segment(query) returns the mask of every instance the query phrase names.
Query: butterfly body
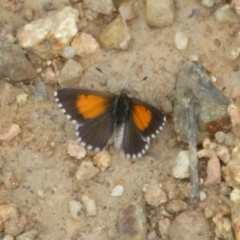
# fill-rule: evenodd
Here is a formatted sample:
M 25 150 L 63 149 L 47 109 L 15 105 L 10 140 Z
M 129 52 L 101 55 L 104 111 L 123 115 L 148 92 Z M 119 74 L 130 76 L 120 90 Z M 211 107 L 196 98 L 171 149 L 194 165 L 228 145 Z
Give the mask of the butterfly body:
M 131 101 L 130 100 L 125 94 L 123 94 L 115 98 L 115 106 L 113 110 L 113 112 L 115 116 L 116 120 L 116 124 L 119 125 L 123 124 L 127 121 L 129 120 L 130 116 Z
M 166 123 L 166 118 L 162 112 L 153 106 L 135 98 L 130 98 L 126 92 L 122 92 L 119 96 L 111 93 L 91 90 L 66 88 L 55 92 L 55 99 L 59 106 L 66 115 L 74 124 L 76 128 L 76 134 L 81 145 L 92 151 L 102 151 L 113 137 L 115 146 L 128 158 L 138 158 L 145 154 L 149 147 L 151 138 L 154 138 L 160 131 Z

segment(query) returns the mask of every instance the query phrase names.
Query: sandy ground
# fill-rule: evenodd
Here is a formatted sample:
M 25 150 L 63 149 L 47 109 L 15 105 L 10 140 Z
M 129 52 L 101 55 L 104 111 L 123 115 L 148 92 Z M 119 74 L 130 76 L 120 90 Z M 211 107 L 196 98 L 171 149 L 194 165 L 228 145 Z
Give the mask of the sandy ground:
M 173 129 L 173 125 L 170 118 L 167 126 L 153 142 L 147 155 L 138 160 L 129 160 L 121 158 L 112 146 L 109 150 L 112 161 L 110 169 L 99 173 L 96 178 L 82 182 L 77 182 L 74 177 L 74 173 L 81 163 L 67 155 L 67 140 L 75 140 L 74 126 L 67 120 L 53 100 L 53 92 L 58 86 L 47 87 L 48 98 L 39 101 L 34 95 L 34 83 L 29 85 L 12 85 L 4 80 L 0 82 L 0 131 L 4 132 L 14 123 L 20 125 L 22 132 L 12 142 L 0 142 L 0 153 L 3 158 L 5 171 L 9 173 L 10 182 L 16 182 L 16 187 L 7 188 L 5 184 L 0 185 L 0 204 L 15 203 L 21 212 L 27 219 L 26 230 L 35 229 L 39 232 L 37 239 L 46 240 L 85 239 L 88 234 L 99 228 L 114 231 L 119 210 L 123 209 L 133 202 L 143 197 L 142 187 L 153 179 L 162 184 L 169 182 L 180 188 L 184 187 L 188 182 L 174 179 L 171 175 L 174 159 L 179 151 L 187 147 L 177 142 Z M 176 76 L 183 62 L 191 55 L 198 55 L 202 63 L 217 80 L 215 84 L 225 95 L 231 99 L 232 90 L 240 88 L 239 77 L 239 61 L 230 59 L 229 54 L 236 41 L 236 34 L 239 30 L 239 26 L 233 24 L 219 23 L 214 16 L 214 8 L 208 9 L 203 7 L 195 0 L 176 1 L 176 19 L 173 25 L 159 29 L 149 27 L 145 21 L 143 4 L 139 2 L 139 16 L 128 23 L 131 30 L 132 39 L 128 50 L 124 51 L 109 50 L 104 52 L 104 58 L 97 64 L 84 68 L 84 74 L 79 85 L 114 92 L 119 92 L 121 88 L 127 84 L 137 92 L 138 97 L 166 111 L 172 112 L 172 98 L 176 81 Z M 23 9 L 15 13 L 8 9 L 1 7 L 0 11 L 1 21 L 16 29 L 27 23 L 23 18 L 24 8 L 29 7 L 36 9 L 34 19 L 46 17 L 46 12 L 42 7 L 48 0 L 34 1 L 25 0 Z M 98 211 L 96 216 L 88 217 L 83 214 L 79 222 L 69 219 L 68 204 L 70 200 L 80 200 L 83 193 L 90 194 L 96 201 Z M 183 31 L 191 38 L 188 47 L 185 51 L 177 50 L 174 44 L 174 37 L 177 30 Z M 122 197 L 110 197 L 111 190 L 117 184 L 123 185 L 125 190 Z M 29 97 L 25 105 L 19 107 L 14 98 L 24 92 L 28 93 Z M 207 189 L 208 195 L 218 195 L 218 186 L 212 189 Z M 57 10 L 63 6 L 65 2 L 51 1 Z M 96 34 L 97 28 L 88 29 L 89 33 Z M 0 0 L 1 6 L 8 1 Z M 101 69 L 103 73 L 97 72 L 96 67 Z M 41 192 L 45 193 L 43 197 L 39 196 Z M 80 62 L 87 67 L 87 62 Z M 156 239 L 162 239 L 158 235 Z M 91 161 L 90 157 L 86 159 Z

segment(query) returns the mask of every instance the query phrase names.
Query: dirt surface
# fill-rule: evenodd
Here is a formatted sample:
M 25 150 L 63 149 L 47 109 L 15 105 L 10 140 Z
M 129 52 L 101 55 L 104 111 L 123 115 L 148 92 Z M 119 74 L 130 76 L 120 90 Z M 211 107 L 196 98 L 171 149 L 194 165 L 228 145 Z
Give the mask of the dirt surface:
M 62 113 L 53 99 L 53 91 L 59 88 L 58 84 L 46 86 L 46 96 L 39 100 L 36 96 L 36 85 L 44 81 L 39 73 L 37 81 L 27 84 L 12 84 L 2 79 L 0 83 L 0 132 L 6 132 L 13 123 L 21 126 L 21 133 L 10 142 L 0 142 L 0 154 L 4 163 L 4 171 L 10 183 L 8 187 L 2 183 L 0 187 L 0 204 L 16 204 L 22 216 L 27 218 L 24 232 L 35 228 L 38 233 L 37 239 L 45 240 L 92 239 L 86 237 L 97 230 L 102 229 L 107 232 L 111 232 L 109 239 L 118 239 L 116 231 L 116 222 L 120 210 L 125 208 L 130 204 L 144 198 L 143 186 L 155 180 L 162 185 L 164 190 L 168 193 L 176 189 L 182 193 L 178 195 L 189 205 L 188 198 L 183 197 L 184 189 L 188 189 L 189 180 L 177 180 L 172 177 L 172 171 L 175 157 L 180 150 L 186 149 L 187 146 L 177 142 L 170 116 L 166 127 L 152 143 L 149 151 L 143 158 L 136 160 L 130 160 L 122 158 L 112 145 L 108 148 L 112 161 L 109 169 L 100 173 L 93 179 L 80 182 L 75 180 L 74 174 L 81 162 L 70 157 L 67 152 L 68 140 L 76 140 L 74 127 Z M 118 93 L 126 84 L 140 99 L 145 100 L 171 114 L 172 110 L 172 101 L 176 80 L 176 76 L 183 62 L 191 55 L 198 55 L 201 62 L 217 80 L 215 84 L 231 101 L 233 90 L 235 99 L 239 96 L 239 61 L 230 59 L 229 54 L 236 44 L 236 35 L 240 28 L 239 25 L 218 22 L 214 16 L 215 7 L 208 9 L 203 7 L 195 0 L 183 0 L 175 2 L 176 12 L 174 24 L 168 27 L 160 28 L 152 28 L 147 25 L 144 14 L 144 7 L 142 0 L 138 2 L 138 17 L 128 22 L 132 37 L 128 50 L 123 51 L 113 50 L 103 50 L 103 57 L 96 63 L 82 59 L 77 59 L 84 67 L 84 73 L 82 78 L 79 82 L 79 86 Z M 28 8 L 35 9 L 34 20 L 46 17 L 47 13 L 44 7 L 50 2 L 46 0 L 34 1 L 25 0 L 20 11 L 14 12 L 8 7 L 0 7 L 0 21 L 15 31 L 28 22 L 24 18 L 24 11 Z M 82 194 L 89 194 L 96 202 L 98 215 L 90 217 L 83 213 L 78 222 L 70 219 L 68 205 L 71 200 L 81 201 Z M 182 51 L 176 49 L 174 42 L 175 33 L 180 30 L 184 31 L 190 38 L 187 49 Z M 204 189 L 208 197 L 207 205 L 215 207 L 221 185 Z M 118 183 L 124 187 L 124 194 L 118 198 L 110 196 L 111 191 Z M 27 103 L 19 106 L 15 97 L 22 93 L 28 93 Z M 84 30 L 96 37 L 99 30 L 93 23 Z M 61 8 L 69 1 L 51 1 L 56 10 Z M 200 176 L 206 176 L 206 162 L 202 161 Z M 0 0 L 0 6 L 10 2 L 6 0 Z M 214 225 L 211 231 L 213 239 L 220 239 L 214 237 Z M 92 154 L 84 160 L 92 161 Z M 163 239 L 158 233 L 155 239 Z M 174 214 L 169 218 L 174 221 Z M 96 68 L 102 69 L 100 73 Z M 154 224 L 150 228 L 154 229 Z

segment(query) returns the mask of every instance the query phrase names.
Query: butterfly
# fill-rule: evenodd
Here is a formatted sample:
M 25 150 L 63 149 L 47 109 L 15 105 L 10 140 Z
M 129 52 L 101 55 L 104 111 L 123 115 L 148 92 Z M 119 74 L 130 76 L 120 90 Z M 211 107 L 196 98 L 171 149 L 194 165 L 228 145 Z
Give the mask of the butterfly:
M 162 111 L 153 106 L 138 99 L 129 97 L 126 91 L 123 91 L 118 95 L 107 92 L 83 89 L 66 88 L 56 91 L 54 94 L 55 99 L 61 109 L 68 119 L 72 121 L 76 129 L 76 135 L 78 140 L 82 146 L 89 150 L 97 152 L 103 150 L 113 137 L 115 148 L 123 153 L 126 158 L 133 158 L 133 159 L 141 157 L 145 154 L 149 147 L 151 139 L 155 137 L 162 130 L 166 123 L 166 117 Z

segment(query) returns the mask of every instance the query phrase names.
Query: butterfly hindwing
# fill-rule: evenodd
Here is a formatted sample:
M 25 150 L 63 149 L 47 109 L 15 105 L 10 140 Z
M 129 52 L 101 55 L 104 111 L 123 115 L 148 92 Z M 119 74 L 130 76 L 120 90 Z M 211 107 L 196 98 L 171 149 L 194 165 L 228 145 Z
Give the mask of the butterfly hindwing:
M 79 126 L 76 130 L 78 130 L 76 134 L 80 143 L 89 150 L 98 151 L 100 151 L 104 149 L 107 145 L 114 132 L 114 124 L 115 122 L 113 116 L 112 116 L 110 111 L 105 112 L 99 116 L 86 122 L 83 126 Z
M 134 158 L 132 159 L 138 158 L 145 154 L 149 147 L 150 140 L 147 140 L 149 139 L 143 137 L 141 133 L 135 124 L 132 118 L 130 118 L 124 125 L 124 130 L 122 139 L 122 143 L 120 148 L 123 152 L 124 155 L 128 158 Z

